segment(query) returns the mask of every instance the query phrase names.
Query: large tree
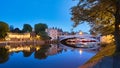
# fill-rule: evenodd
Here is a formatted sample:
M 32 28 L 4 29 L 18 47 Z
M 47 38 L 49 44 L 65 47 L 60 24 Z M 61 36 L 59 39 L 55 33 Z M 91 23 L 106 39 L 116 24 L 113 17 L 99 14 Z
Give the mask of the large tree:
M 47 32 L 43 31 L 40 31 L 38 35 L 39 35 L 42 40 L 47 40 L 52 39 L 48 36 Z
M 42 23 L 37 23 L 39 24 L 35 24 L 34 29 L 35 29 L 35 33 L 40 36 L 41 39 L 44 40 L 50 39 L 50 38 L 46 32 L 44 31 L 49 27 L 47 25 Z
M 106 32 L 107 32 L 106 34 L 108 34 L 113 33 L 114 30 L 114 36 L 116 45 L 116 52 L 120 52 L 120 0 L 79 0 L 79 4 L 78 2 L 77 6 L 72 7 L 72 18 L 71 18 L 74 22 L 74 27 L 78 26 L 77 25 L 86 21 L 87 23 L 88 21 L 91 27 L 92 27 L 91 32 L 95 33 L 96 32 L 98 31 L 98 33 L 104 34 Z M 101 32 L 103 31 L 103 33 Z
M 37 23 L 39 24 L 35 24 L 34 29 L 36 34 L 41 33 L 39 32 L 44 31 L 44 33 L 46 28 L 47 30 L 48 26 L 47 25 L 42 23 Z
M 0 21 L 0 39 L 4 39 L 7 35 L 7 33 L 9 30 L 9 25 L 7 23 Z
M 32 32 L 32 28 L 30 24 L 24 24 L 22 31 L 25 32 Z

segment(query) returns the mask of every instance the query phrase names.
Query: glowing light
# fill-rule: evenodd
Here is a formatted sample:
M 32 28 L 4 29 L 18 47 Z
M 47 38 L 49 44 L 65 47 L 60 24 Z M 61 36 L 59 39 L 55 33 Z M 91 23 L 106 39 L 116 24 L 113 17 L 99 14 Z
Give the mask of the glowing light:
M 83 51 L 80 49 L 79 51 L 80 55 L 81 55 Z
M 80 35 L 84 34 L 82 33 L 84 32 L 79 32 Z

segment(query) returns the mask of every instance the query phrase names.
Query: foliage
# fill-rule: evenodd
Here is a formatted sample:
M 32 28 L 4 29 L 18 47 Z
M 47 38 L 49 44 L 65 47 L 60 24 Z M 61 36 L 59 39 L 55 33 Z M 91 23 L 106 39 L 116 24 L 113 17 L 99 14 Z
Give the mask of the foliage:
M 47 25 L 42 23 L 37 23 L 39 24 L 35 24 L 34 29 L 36 34 L 41 33 L 39 32 L 44 31 L 45 33 L 45 29 L 49 27 Z
M 39 35 L 42 40 L 46 40 L 51 39 L 45 31 L 40 31 L 38 35 Z
M 83 21 L 89 22 L 89 23 L 92 28 L 90 31 L 92 32 L 90 33 L 97 33 L 103 35 L 113 34 L 113 30 L 114 31 L 114 35 L 116 46 L 117 44 L 116 48 L 116 52 L 120 52 L 120 6 L 119 8 L 120 4 L 120 0 L 80 0 L 78 4 L 76 4 L 78 5 L 73 7 L 71 13 L 72 11 L 72 17 L 71 19 L 75 22 L 73 27 L 75 27 L 79 24 L 85 22 Z
M 37 23 L 39 24 L 35 24 L 34 29 L 35 29 L 35 33 L 39 35 L 42 40 L 46 40 L 50 38 L 49 37 L 45 31 L 48 27 L 47 25 L 42 23 Z
M 74 22 L 74 27 L 78 26 L 77 25 L 86 21 L 90 23 L 88 24 L 92 27 L 91 28 L 90 32 L 92 33 L 103 34 L 101 35 L 113 34 L 114 29 L 112 28 L 114 28 L 113 25 L 115 21 L 114 14 L 113 14 L 115 11 L 115 4 L 113 3 L 116 3 L 112 0 L 80 0 L 78 4 L 77 5 L 77 6 L 72 7 L 72 12 L 71 10 L 72 14 L 72 18 L 71 18 L 75 23 Z M 106 30 L 106 31 L 104 30 L 105 28 Z
M 31 25 L 27 24 L 24 24 L 22 31 L 25 32 L 32 32 L 32 28 Z
M 9 27 L 7 23 L 0 21 L 0 38 L 2 39 L 6 37 L 8 30 L 9 32 Z
M 11 32 L 16 33 L 24 33 L 18 28 L 16 28 Z

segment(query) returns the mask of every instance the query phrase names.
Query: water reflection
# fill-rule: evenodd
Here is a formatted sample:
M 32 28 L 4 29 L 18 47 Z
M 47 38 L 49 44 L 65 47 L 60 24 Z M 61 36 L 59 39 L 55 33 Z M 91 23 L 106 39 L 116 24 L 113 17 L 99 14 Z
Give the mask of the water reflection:
M 45 59 L 48 57 L 46 56 L 53 55 L 54 55 L 58 53 L 62 52 L 62 48 L 59 48 L 59 46 L 51 44 L 52 45 L 10 45 L 0 46 L 0 63 L 4 63 L 4 62 L 8 61 L 9 57 L 9 55 L 15 52 L 16 53 L 23 52 L 23 56 L 26 57 L 30 57 L 34 51 L 34 57 L 37 59 Z
M 82 50 L 81 48 L 79 51 L 80 55 L 81 55 L 83 51 Z
M 4 63 L 9 60 L 9 55 L 8 50 L 4 47 L 0 47 L 0 63 Z
M 70 67 L 74 68 L 78 67 L 84 63 L 89 59 L 96 54 L 96 52 L 88 50 L 85 50 L 81 48 L 74 48 L 70 47 L 60 44 L 52 44 L 48 45 L 10 45 L 0 46 L 0 68 L 2 64 L 3 67 L 1 68 L 5 68 L 7 66 L 11 66 L 11 68 L 17 68 L 11 65 L 19 65 L 11 62 L 21 63 L 21 62 L 24 64 L 21 64 L 21 68 L 27 68 L 25 67 L 24 67 L 25 63 L 28 63 L 28 64 L 27 65 L 31 66 L 28 68 L 41 68 L 38 66 L 42 66 L 43 68 L 47 68 L 51 67 L 52 68 L 72 68 Z M 25 61 L 24 57 L 25 58 L 28 57 L 26 58 L 33 58 L 28 60 Z M 50 63 L 51 65 L 46 66 L 47 63 Z M 45 60 L 44 63 L 40 60 Z M 16 55 L 21 55 L 21 54 L 24 56 L 18 56 Z M 28 62 L 30 63 L 27 62 L 29 61 L 33 61 L 32 62 Z M 75 63 L 74 64 L 74 65 L 71 64 Z M 61 65 L 62 63 L 63 65 L 63 66 Z M 36 61 L 39 60 L 41 61 Z M 13 57 L 15 58 L 12 58 Z M 35 60 L 36 59 L 38 60 Z M 25 62 L 22 62 L 23 61 Z M 6 62 L 8 63 L 5 63 Z M 6 64 L 3 64 L 4 63 Z M 43 64 L 40 64 L 41 63 Z M 72 66 L 69 66 L 70 65 Z M 35 66 L 37 67 L 34 67 Z

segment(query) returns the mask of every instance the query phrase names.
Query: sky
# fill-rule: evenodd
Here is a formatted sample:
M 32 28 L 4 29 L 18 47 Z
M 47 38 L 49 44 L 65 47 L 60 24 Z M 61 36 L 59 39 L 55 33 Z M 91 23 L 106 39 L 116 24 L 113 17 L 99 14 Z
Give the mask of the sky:
M 30 24 L 33 28 L 35 24 L 39 23 L 43 23 L 47 24 L 49 28 L 51 27 L 55 27 L 62 28 L 64 32 L 65 31 L 69 31 L 70 32 L 72 28 L 73 22 L 70 18 L 71 18 L 71 13 L 70 15 L 71 7 L 75 5 L 76 5 L 77 1 L 67 0 L 0 0 L 0 21 L 3 21 L 9 24 L 9 25 L 13 25 L 15 29 L 17 27 L 21 29 L 23 28 L 23 24 Z M 84 32 L 89 32 L 90 27 L 85 23 L 83 24 L 82 24 L 75 28 L 74 31 L 78 31 L 81 30 Z

